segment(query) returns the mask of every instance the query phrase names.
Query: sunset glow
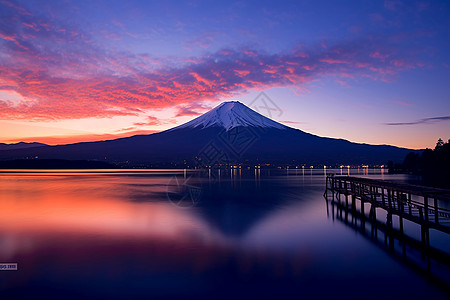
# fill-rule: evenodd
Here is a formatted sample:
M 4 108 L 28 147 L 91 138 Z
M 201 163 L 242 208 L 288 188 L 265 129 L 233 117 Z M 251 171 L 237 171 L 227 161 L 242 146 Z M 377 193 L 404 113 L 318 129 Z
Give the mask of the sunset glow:
M 283 115 L 273 117 L 279 122 L 314 134 L 376 144 L 389 144 L 413 148 L 432 147 L 439 136 L 447 140 L 450 126 L 450 90 L 449 5 L 443 1 L 389 1 L 365 2 L 357 1 L 343 8 L 339 2 L 331 1 L 328 5 L 309 3 L 286 2 L 282 6 L 274 2 L 214 3 L 204 2 L 174 3 L 127 1 L 70 1 L 66 2 L 1 0 L 0 8 L 0 142 L 34 141 L 55 144 L 100 140 L 157 132 L 183 123 L 224 101 L 236 99 L 248 104 L 263 90 L 282 109 Z

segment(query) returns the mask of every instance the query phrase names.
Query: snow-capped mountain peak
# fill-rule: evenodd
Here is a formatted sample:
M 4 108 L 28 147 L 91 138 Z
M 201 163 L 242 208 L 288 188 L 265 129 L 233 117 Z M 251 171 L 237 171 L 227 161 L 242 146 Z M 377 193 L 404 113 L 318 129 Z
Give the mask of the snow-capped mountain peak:
M 288 129 L 288 127 L 272 120 L 251 109 L 239 101 L 227 101 L 229 102 L 224 102 L 208 112 L 190 121 L 172 129 L 191 128 L 205 128 L 213 126 L 217 126 L 224 127 L 227 131 L 235 127 L 243 126 L 247 126 L 267 128 Z

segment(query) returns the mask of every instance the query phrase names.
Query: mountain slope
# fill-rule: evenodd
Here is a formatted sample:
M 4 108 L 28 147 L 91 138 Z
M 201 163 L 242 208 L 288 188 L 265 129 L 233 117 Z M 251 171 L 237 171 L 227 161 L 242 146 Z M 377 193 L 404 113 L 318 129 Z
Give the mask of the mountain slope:
M 340 139 L 324 138 L 282 125 L 257 113 L 239 102 L 226 102 L 193 120 L 177 127 L 161 132 L 149 135 L 141 135 L 108 141 L 92 142 L 4 151 L 0 151 L 0 159 L 17 159 L 35 157 L 47 159 L 71 159 L 100 160 L 132 166 L 140 165 L 151 166 L 167 165 L 171 164 L 195 166 L 202 166 L 228 162 L 267 163 L 322 164 L 385 164 L 389 160 L 400 161 L 412 150 L 390 146 L 378 146 L 353 143 Z

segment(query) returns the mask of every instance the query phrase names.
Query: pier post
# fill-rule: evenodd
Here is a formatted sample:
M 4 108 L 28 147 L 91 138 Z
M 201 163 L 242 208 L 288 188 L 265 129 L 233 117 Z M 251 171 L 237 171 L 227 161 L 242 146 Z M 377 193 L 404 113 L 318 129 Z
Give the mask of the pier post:
M 408 193 L 408 202 L 409 210 L 409 214 L 412 215 L 412 208 L 411 197 L 412 199 L 411 193 Z
M 376 206 L 374 206 L 373 215 L 373 221 L 372 223 L 374 227 L 374 236 L 377 237 L 377 231 L 378 233 L 377 225 L 376 210 Z
M 389 212 L 387 214 L 387 227 L 391 229 L 392 227 L 392 214 L 393 213 Z
M 334 223 L 335 217 L 334 209 L 335 205 L 335 202 L 333 201 L 331 201 L 331 205 L 332 211 L 331 216 L 332 214 L 332 220 Z
M 388 193 L 388 204 L 389 208 L 392 208 L 392 195 L 391 195 L 392 193 L 390 189 L 387 189 Z
M 438 224 L 439 224 L 438 206 L 438 201 L 436 197 L 434 199 L 434 205 L 435 219 L 435 223 Z
M 362 197 L 361 199 L 361 213 L 363 217 L 365 217 L 364 204 L 365 203 Z
M 429 230 L 428 226 L 424 225 L 422 225 L 421 228 L 421 236 L 422 242 L 425 248 L 423 254 L 423 258 L 425 255 L 426 250 L 429 246 Z
M 371 227 L 371 235 L 372 237 L 377 236 L 376 219 L 376 208 L 374 204 L 371 204 L 371 208 L 369 217 L 371 221 L 372 226 Z
M 400 232 L 403 236 L 403 217 L 401 216 L 399 216 L 399 224 L 400 228 Z
M 389 248 L 392 252 L 394 249 L 394 244 L 392 230 L 393 229 L 392 214 L 391 212 L 388 212 L 387 217 L 387 227 L 386 234 L 390 235 L 389 236 Z

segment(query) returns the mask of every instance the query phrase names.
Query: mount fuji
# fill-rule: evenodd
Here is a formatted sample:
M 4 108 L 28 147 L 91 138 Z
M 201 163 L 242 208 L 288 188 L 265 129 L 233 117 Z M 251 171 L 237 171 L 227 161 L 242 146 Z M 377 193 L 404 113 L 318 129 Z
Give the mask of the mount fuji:
M 169 130 L 176 130 L 184 128 L 194 128 L 221 127 L 228 131 L 236 127 L 244 126 L 245 127 L 273 128 L 280 129 L 288 129 L 289 127 L 276 122 L 260 114 L 249 108 L 240 102 L 236 101 L 228 101 L 230 102 L 225 102 L 219 105 L 215 108 L 204 114 L 188 122 Z
M 353 143 L 346 140 L 320 137 L 276 122 L 262 115 L 237 101 L 223 103 L 206 113 L 186 123 L 168 130 L 148 135 L 140 135 L 112 140 L 93 142 L 87 142 L 64 145 L 35 147 L 24 149 L 4 150 L 0 151 L 0 160 L 35 158 L 46 159 L 97 160 L 115 163 L 121 166 L 164 167 L 170 166 L 185 167 L 200 167 L 212 165 L 232 163 L 262 163 L 308 165 L 324 164 L 328 165 L 351 164 L 385 164 L 390 160 L 397 162 L 402 161 L 406 155 L 414 150 L 385 145 L 373 145 Z

